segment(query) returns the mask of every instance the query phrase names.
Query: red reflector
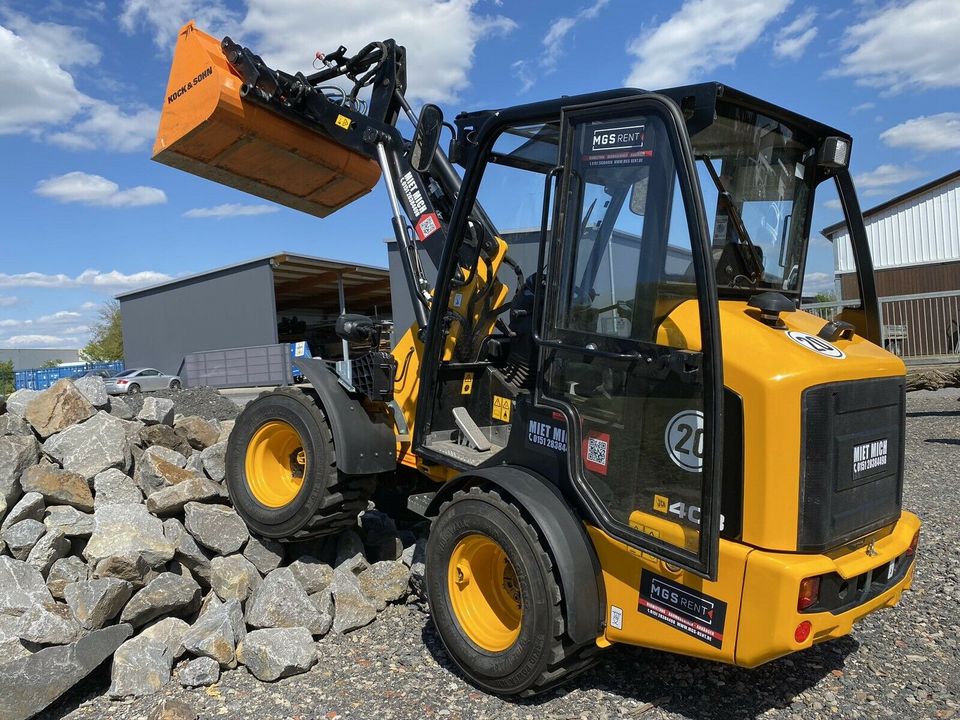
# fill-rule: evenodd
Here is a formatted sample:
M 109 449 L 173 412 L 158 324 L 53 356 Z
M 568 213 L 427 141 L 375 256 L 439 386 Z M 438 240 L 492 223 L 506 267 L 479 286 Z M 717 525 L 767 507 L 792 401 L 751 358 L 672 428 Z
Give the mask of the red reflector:
M 915 553 L 918 545 L 919 537 L 919 529 L 913 537 L 909 546 L 906 552 L 907 556 L 913 556 Z
M 820 582 L 820 576 L 804 578 L 801 582 L 799 589 L 797 607 L 798 611 L 802 611 L 810 607 L 816 603 L 819 598 Z
M 794 637 L 797 643 L 804 643 L 808 638 L 812 628 L 810 621 L 803 621 L 796 628 Z

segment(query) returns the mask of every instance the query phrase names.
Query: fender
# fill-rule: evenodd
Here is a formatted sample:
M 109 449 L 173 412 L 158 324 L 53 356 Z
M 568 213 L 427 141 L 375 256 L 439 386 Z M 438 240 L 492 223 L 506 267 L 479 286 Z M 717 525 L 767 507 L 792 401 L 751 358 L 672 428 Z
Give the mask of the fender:
M 425 513 L 429 517 L 436 517 L 442 504 L 452 498 L 455 492 L 480 480 L 496 485 L 518 503 L 531 518 L 544 539 L 559 571 L 562 589 L 567 609 L 567 634 L 575 643 L 580 644 L 595 640 L 601 634 L 606 604 L 599 562 L 583 525 L 557 487 L 542 477 L 522 467 L 503 465 L 495 467 L 473 470 L 446 483 L 436 494 Z M 594 582 L 587 581 L 593 576 Z
M 296 358 L 295 363 L 311 383 L 329 420 L 333 435 L 338 470 L 353 476 L 391 471 L 396 468 L 396 437 L 393 429 L 384 416 L 384 420 L 374 419 L 367 413 L 359 399 L 350 396 L 324 361 L 316 358 Z

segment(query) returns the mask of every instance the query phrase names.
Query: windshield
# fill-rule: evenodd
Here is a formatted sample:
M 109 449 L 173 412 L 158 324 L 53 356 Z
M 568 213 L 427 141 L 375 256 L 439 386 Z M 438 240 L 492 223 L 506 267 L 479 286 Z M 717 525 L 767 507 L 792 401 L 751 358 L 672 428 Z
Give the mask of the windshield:
M 804 234 L 812 181 L 815 174 L 815 141 L 781 122 L 754 111 L 718 101 L 716 121 L 693 136 L 692 141 L 712 242 L 718 288 L 767 289 L 796 293 L 800 291 L 805 241 Z

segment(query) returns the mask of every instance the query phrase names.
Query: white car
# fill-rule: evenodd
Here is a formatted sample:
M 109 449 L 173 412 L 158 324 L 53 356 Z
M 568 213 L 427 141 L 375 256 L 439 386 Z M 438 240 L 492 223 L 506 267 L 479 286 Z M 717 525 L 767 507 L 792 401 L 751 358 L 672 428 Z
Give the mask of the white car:
M 114 395 L 125 394 L 136 394 L 142 391 L 149 391 L 163 389 L 180 389 L 182 384 L 179 376 L 164 374 L 154 368 L 140 368 L 136 369 L 129 369 L 105 380 L 106 393 Z

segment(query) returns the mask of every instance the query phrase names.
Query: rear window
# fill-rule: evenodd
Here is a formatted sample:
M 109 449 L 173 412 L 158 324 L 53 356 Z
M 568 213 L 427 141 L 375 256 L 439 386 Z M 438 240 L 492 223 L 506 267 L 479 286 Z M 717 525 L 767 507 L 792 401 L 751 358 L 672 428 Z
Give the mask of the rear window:
M 133 375 L 137 372 L 139 371 L 135 370 L 127 370 L 122 372 L 121 372 L 114 376 L 115 377 L 125 377 Z

